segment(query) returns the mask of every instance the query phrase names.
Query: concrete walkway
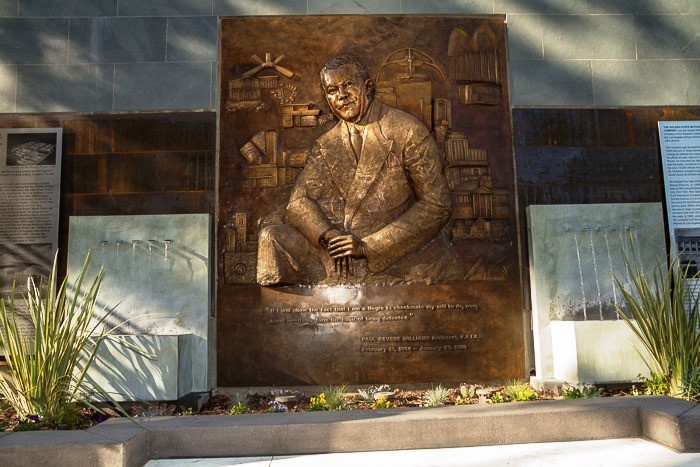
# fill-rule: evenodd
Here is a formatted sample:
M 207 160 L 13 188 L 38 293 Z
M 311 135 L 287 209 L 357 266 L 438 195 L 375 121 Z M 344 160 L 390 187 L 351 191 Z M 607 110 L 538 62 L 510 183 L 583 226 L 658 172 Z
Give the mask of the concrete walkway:
M 512 466 L 516 467 L 555 466 L 569 467 L 582 465 L 591 466 L 648 467 L 700 466 L 700 453 L 678 453 L 652 442 L 640 439 L 619 439 L 611 440 L 547 443 L 478 447 L 347 453 L 290 456 L 240 457 L 236 458 L 152 460 L 145 467 L 221 467 L 228 466 L 257 467 L 346 467 L 369 466 L 434 467 L 455 467 Z
M 496 446 L 547 443 L 642 438 L 679 452 L 700 453 L 700 404 L 664 397 L 619 397 L 446 407 L 227 416 L 217 415 L 140 418 L 137 424 L 125 419 L 112 419 L 86 431 L 0 433 L 0 463 L 4 466 L 50 465 L 54 467 L 79 465 L 141 467 L 150 460 L 167 459 L 244 457 L 275 456 L 272 462 L 283 460 L 277 457 L 335 453 L 350 455 L 381 456 L 381 451 L 396 451 L 389 456 L 406 456 L 406 449 L 429 449 L 432 454 L 473 446 Z M 325 465 L 337 463 L 320 458 Z

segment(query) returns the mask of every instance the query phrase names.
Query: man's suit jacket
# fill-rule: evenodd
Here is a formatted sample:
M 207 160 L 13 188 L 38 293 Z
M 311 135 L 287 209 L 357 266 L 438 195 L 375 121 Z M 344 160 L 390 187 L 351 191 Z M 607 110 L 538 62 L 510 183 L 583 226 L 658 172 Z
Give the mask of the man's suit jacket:
M 322 235 L 332 227 L 356 234 L 366 245 L 368 268 L 373 273 L 380 272 L 399 262 L 403 263 L 415 252 L 430 244 L 432 248 L 443 249 L 445 240 L 433 241 L 451 216 L 451 200 L 438 151 L 434 141 L 423 124 L 411 115 L 386 105 L 375 98 L 372 102 L 364 129 L 362 151 L 358 161 L 352 148 L 347 123 L 342 121 L 318 139 L 292 192 L 287 209 L 287 222 L 299 229 L 310 242 L 317 244 Z

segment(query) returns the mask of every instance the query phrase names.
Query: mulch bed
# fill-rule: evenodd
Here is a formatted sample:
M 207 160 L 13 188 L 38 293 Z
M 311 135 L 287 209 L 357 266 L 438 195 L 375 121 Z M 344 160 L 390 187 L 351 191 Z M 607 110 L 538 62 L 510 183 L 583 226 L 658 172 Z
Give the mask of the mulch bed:
M 106 408 L 107 414 L 102 414 L 87 408 L 78 408 L 66 423 L 60 424 L 46 423 L 32 416 L 22 420 L 17 417 L 14 411 L 4 401 L 0 400 L 0 431 L 30 431 L 41 430 L 86 429 L 112 417 L 118 417 L 119 413 L 113 409 Z M 121 406 L 133 417 L 168 415 L 194 415 L 192 408 L 171 403 L 125 403 Z M 461 391 L 457 388 L 447 390 L 447 396 L 444 405 L 459 405 L 488 403 L 488 395 L 504 389 L 502 387 L 463 386 Z M 215 394 L 206 402 L 198 413 L 204 415 L 230 415 L 231 408 L 239 399 L 225 394 Z M 396 390 L 390 400 L 392 407 L 420 407 L 426 405 L 426 397 L 428 390 Z M 262 393 L 247 394 L 245 398 L 246 413 L 270 413 L 270 404 L 274 402 L 277 395 L 286 393 L 284 390 L 274 393 Z M 317 397 L 316 393 L 307 394 L 287 392 L 296 396 L 296 400 L 277 404 L 284 405 L 284 412 L 304 412 L 309 410 L 310 397 Z M 345 393 L 345 410 L 373 410 L 373 403 L 357 393 Z M 622 386 L 599 387 L 601 397 L 630 395 L 630 385 Z M 538 400 L 559 399 L 561 396 L 545 392 L 537 392 Z

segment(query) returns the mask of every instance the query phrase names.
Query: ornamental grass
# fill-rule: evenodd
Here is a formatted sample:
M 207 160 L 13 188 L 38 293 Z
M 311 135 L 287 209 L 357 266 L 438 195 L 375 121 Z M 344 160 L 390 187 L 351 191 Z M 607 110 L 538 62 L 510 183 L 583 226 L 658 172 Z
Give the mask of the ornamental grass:
M 52 269 L 47 279 L 36 282 L 31 276 L 28 280 L 26 302 L 28 313 L 21 312 L 17 309 L 14 284 L 9 299 L 0 299 L 0 322 L 5 331 L 0 333 L 0 349 L 4 352 L 7 364 L 7 374 L 0 373 L 0 391 L 6 400 L 16 412 L 18 417 L 37 416 L 49 424 L 59 424 L 73 406 L 82 405 L 97 410 L 88 400 L 94 393 L 107 396 L 100 388 L 86 383 L 85 377 L 100 344 L 113 331 L 107 331 L 104 323 L 111 310 L 105 308 L 96 311 L 98 297 L 103 278 L 103 269 L 99 271 L 89 284 L 85 276 L 90 256 L 89 252 L 77 277 L 70 287 L 67 276 L 57 289 L 57 253 L 54 259 Z M 23 319 L 29 319 L 35 331 L 35 336 L 27 336 L 18 323 Z
M 689 277 L 687 266 L 681 265 L 678 255 L 674 253 L 668 265 L 659 263 L 655 268 L 651 277 L 647 277 L 637 259 L 630 261 L 625 253 L 624 257 L 626 266 L 631 281 L 629 289 L 625 289 L 620 278 L 614 278 L 623 295 L 628 308 L 627 313 L 617 306 L 618 315 L 628 324 L 650 355 L 650 360 L 645 362 L 653 375 L 660 375 L 667 380 L 670 395 L 692 398 L 692 388 L 697 386 L 700 366 L 700 297 L 692 291 L 697 276 Z

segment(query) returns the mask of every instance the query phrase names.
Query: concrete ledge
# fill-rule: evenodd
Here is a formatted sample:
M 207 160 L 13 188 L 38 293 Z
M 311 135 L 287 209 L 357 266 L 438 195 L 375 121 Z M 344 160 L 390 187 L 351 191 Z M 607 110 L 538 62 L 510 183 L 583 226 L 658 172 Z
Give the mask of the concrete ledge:
M 49 431 L 13 433 L 0 439 L 0 457 L 4 466 L 34 466 L 38 465 L 67 466 L 87 465 L 96 466 L 142 466 L 148 459 L 144 454 L 134 452 L 134 448 L 142 444 L 144 451 L 148 447 L 144 442 L 147 438 L 146 433 L 142 430 L 137 431 L 134 436 L 122 439 L 118 436 L 103 437 L 88 430 L 86 431 Z M 115 435 L 122 431 L 120 426 L 115 433 L 110 434 Z
M 700 452 L 700 405 L 667 397 L 624 397 L 433 408 L 225 416 L 159 417 L 139 420 L 140 426 L 123 419 L 113 419 L 87 431 L 12 433 L 0 438 L 0 457 L 7 466 L 50 464 L 55 467 L 66 465 L 142 466 L 148 459 L 187 457 L 228 457 L 453 447 L 626 438 L 645 438 L 681 452 Z

